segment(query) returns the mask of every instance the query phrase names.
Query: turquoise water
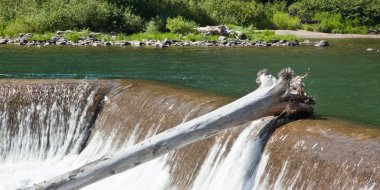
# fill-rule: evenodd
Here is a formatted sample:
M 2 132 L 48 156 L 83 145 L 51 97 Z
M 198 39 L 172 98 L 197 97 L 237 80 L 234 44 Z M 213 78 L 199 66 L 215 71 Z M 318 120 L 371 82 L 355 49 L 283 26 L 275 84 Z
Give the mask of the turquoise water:
M 196 48 L 169 48 L 165 49 L 108 47 L 101 48 L 83 47 L 38 47 L 0 46 L 0 78 L 124 78 L 143 79 L 168 83 L 209 92 L 236 97 L 242 96 L 256 88 L 255 80 L 257 71 L 266 68 L 276 73 L 282 68 L 291 66 L 299 75 L 305 72 L 310 72 L 309 78 L 306 82 L 308 91 L 317 100 L 316 113 L 321 116 L 337 117 L 356 122 L 374 125 L 380 127 L 380 53 L 375 51 L 369 52 L 365 51 L 366 48 L 380 49 L 380 40 L 330 40 L 331 47 L 326 48 L 304 47 L 274 47 L 264 48 L 260 47 L 240 48 L 208 48 L 204 47 Z

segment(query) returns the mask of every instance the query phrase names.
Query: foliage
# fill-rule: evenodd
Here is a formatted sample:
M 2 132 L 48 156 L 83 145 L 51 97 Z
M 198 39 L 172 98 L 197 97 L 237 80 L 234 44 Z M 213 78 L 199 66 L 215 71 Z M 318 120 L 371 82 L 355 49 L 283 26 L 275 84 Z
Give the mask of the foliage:
M 300 22 L 299 18 L 294 17 L 290 16 L 286 13 L 282 12 L 275 12 L 273 16 L 272 21 L 274 25 L 277 29 L 283 29 L 292 30 L 296 29 L 300 27 Z
M 172 40 L 179 40 L 183 39 L 180 37 L 183 36 L 175 33 L 158 33 L 154 34 L 148 33 L 135 33 L 137 34 L 133 34 L 126 36 L 127 41 L 128 40 L 140 40 L 138 41 L 145 40 L 154 40 L 152 39 L 159 40 L 163 40 L 167 39 Z
M 192 32 L 195 28 L 199 27 L 198 26 L 194 21 L 188 20 L 182 17 L 183 16 L 179 16 L 175 18 L 168 18 L 167 21 L 166 27 L 172 32 L 176 33 L 180 33 L 184 34 Z
M 338 14 L 333 14 L 326 12 L 321 12 L 323 13 L 318 13 L 312 18 L 320 21 L 320 24 L 311 24 L 305 25 L 302 27 L 306 30 L 313 31 L 325 32 L 334 33 L 353 33 L 364 34 L 368 33 L 368 28 L 364 26 L 360 26 L 360 22 L 356 19 L 357 20 L 347 20 L 343 19 L 342 15 Z
M 209 12 L 211 18 L 216 21 L 220 24 L 225 23 L 237 25 L 241 25 L 245 26 L 253 24 L 257 26 L 262 26 L 265 22 L 266 19 L 264 5 L 253 1 L 228 0 L 206 0 L 204 4 L 205 9 Z
M 51 39 L 53 35 L 52 33 L 47 33 L 45 34 L 33 34 L 33 36 L 29 37 L 29 39 L 27 40 L 36 41 L 42 42 L 47 41 Z
M 368 25 L 372 25 L 380 22 L 380 0 L 300 0 L 289 6 L 289 11 L 291 14 L 299 16 L 302 19 L 310 19 L 317 13 L 323 12 L 327 12 L 335 14 L 341 14 L 345 19 L 350 20 L 357 20 L 361 23 Z
M 163 21 L 160 17 L 156 17 L 154 18 L 148 22 L 147 23 L 145 27 L 145 32 L 148 33 L 152 34 L 156 34 L 165 30 L 165 25 Z
M 290 29 L 305 28 L 309 30 L 350 33 L 364 33 L 367 28 L 376 28 L 375 26 L 380 24 L 380 0 L 122 0 L 11 0 L 0 0 L 0 35 L 17 35 L 22 32 L 44 33 L 59 30 L 77 30 L 88 29 L 92 31 L 109 32 L 115 32 L 124 34 L 141 33 L 160 33 L 168 30 L 180 33 L 189 33 L 194 26 L 200 26 L 225 24 L 246 27 L 253 26 L 260 29 L 267 28 Z M 298 20 L 313 19 L 324 12 L 328 12 L 335 17 L 328 18 L 332 21 L 325 21 L 320 25 L 300 25 Z
M 294 41 L 298 38 L 292 35 L 275 35 L 275 32 L 267 30 L 264 31 L 256 32 L 251 35 L 251 39 L 254 40 L 258 41 L 261 40 L 269 42 L 269 41 L 276 40 L 281 40 Z
M 183 40 L 190 41 L 205 41 L 207 40 L 214 41 L 218 40 L 219 36 L 211 35 L 198 34 L 194 34 L 190 33 L 183 37 Z
M 89 33 L 89 31 L 87 30 L 83 30 L 79 32 L 75 31 L 67 32 L 65 32 L 64 37 L 65 38 L 70 41 L 74 42 L 78 42 L 79 40 L 83 40 L 88 37 Z

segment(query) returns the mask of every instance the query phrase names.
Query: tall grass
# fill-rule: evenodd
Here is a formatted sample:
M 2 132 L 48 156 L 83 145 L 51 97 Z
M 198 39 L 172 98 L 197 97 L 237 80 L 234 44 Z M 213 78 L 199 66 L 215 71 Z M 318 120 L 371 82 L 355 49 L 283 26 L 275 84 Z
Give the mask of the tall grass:
M 198 27 L 198 24 L 191 20 L 185 19 L 184 17 L 180 16 L 173 18 L 168 18 L 167 21 L 166 28 L 170 30 L 171 32 L 185 34 L 192 32 Z
M 283 12 L 275 12 L 273 15 L 272 22 L 277 29 L 282 29 L 293 30 L 297 29 L 301 26 L 300 19 L 296 17 L 293 17 Z
M 368 33 L 368 28 L 365 26 L 360 26 L 360 24 L 359 20 L 347 20 L 342 17 L 342 15 L 338 14 L 334 14 L 326 12 L 321 12 L 323 13 L 316 13 L 312 19 L 319 20 L 321 24 L 307 24 L 303 25 L 303 29 L 310 31 L 315 31 L 331 33 L 347 33 L 364 34 Z

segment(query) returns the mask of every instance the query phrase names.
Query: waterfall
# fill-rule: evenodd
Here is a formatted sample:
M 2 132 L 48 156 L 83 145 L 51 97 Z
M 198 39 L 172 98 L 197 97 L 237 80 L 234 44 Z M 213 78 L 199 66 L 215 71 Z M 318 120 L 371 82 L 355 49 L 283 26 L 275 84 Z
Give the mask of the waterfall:
M 0 190 L 24 189 L 49 178 L 65 173 L 122 148 L 130 146 L 165 130 L 215 109 L 231 99 L 166 86 L 137 81 L 121 81 L 117 82 L 101 81 L 21 81 L 0 81 Z M 187 146 L 129 170 L 102 180 L 82 188 L 86 190 L 109 189 L 148 190 L 167 189 L 171 190 L 184 189 L 201 190 L 238 189 L 242 190 L 275 189 L 302 189 L 329 188 L 378 189 L 380 182 L 380 165 L 378 155 L 380 151 L 379 130 L 353 126 L 346 123 L 331 121 L 300 120 L 281 127 L 272 134 L 262 134 L 263 126 L 256 121 L 225 131 L 221 131 L 218 135 Z

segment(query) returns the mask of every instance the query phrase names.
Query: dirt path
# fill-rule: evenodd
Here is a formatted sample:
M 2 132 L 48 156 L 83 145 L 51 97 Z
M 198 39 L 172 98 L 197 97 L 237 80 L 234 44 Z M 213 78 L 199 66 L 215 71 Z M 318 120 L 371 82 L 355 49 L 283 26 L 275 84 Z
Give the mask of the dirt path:
M 318 32 L 313 32 L 302 30 L 275 30 L 275 34 L 277 35 L 281 35 L 290 34 L 301 38 L 316 39 L 331 39 L 350 38 L 375 38 L 380 39 L 380 35 L 372 34 L 365 35 L 357 34 L 334 34 Z

